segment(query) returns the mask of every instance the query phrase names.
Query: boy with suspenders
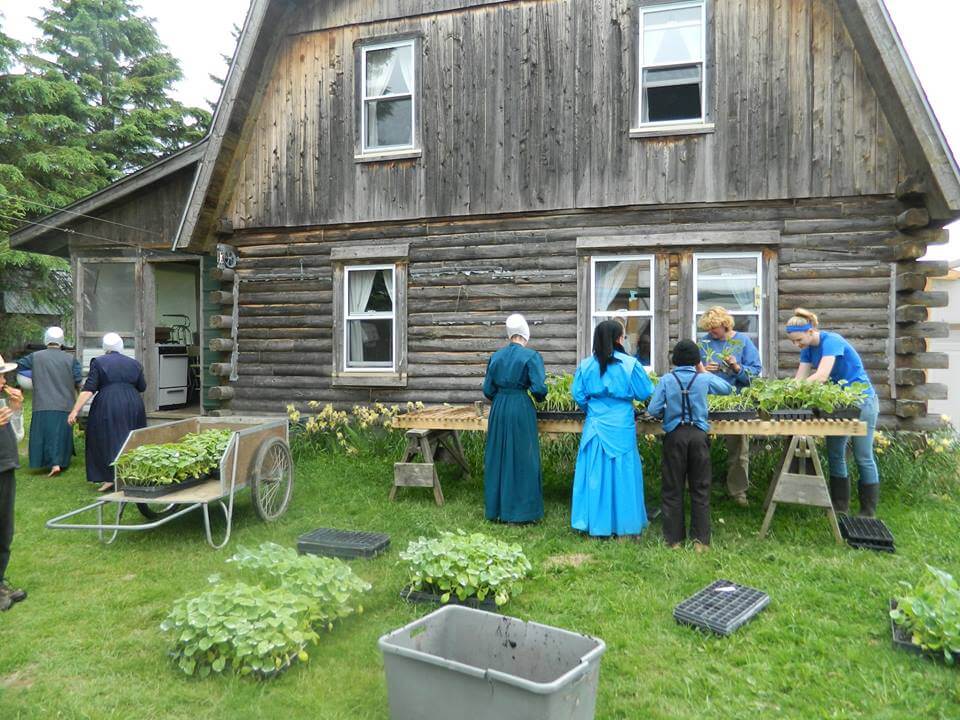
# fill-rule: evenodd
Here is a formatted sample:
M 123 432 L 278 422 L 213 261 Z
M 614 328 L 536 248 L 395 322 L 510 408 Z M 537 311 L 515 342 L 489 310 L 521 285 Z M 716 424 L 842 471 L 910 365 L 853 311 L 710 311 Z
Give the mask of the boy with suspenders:
M 732 393 L 732 387 L 722 379 L 706 371 L 702 364 L 697 344 L 689 340 L 681 340 L 674 346 L 672 357 L 673 371 L 660 380 L 648 405 L 648 414 L 663 419 L 662 498 L 663 532 L 666 543 L 672 548 L 679 548 L 686 537 L 683 507 L 684 487 L 688 488 L 691 499 L 690 535 L 698 552 L 706 550 L 710 543 L 710 497 L 711 471 L 707 394 L 725 395 Z

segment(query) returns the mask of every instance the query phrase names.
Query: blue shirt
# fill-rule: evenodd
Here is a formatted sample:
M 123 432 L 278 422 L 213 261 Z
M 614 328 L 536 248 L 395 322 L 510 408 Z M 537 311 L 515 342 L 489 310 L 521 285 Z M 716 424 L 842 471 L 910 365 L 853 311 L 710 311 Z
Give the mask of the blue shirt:
M 717 356 L 733 355 L 741 370 L 737 373 L 732 373 L 723 362 L 717 362 L 721 369 L 713 373 L 737 389 L 749 386 L 753 378 L 759 376 L 762 370 L 759 352 L 747 334 L 737 332 L 732 339 L 739 341 L 738 346 L 731 348 L 726 340 L 716 340 L 705 334 L 699 343 L 701 359 L 706 365 L 708 348 Z
M 690 386 L 688 395 L 693 424 L 705 432 L 709 431 L 707 398 L 707 394 L 729 395 L 733 390 L 732 386 L 719 377 L 710 373 L 697 373 L 693 366 L 680 366 L 674 369 L 679 381 L 671 374 L 663 376 L 655 389 L 647 410 L 650 415 L 663 419 L 663 428 L 665 432 L 671 432 L 682 423 L 682 394 L 680 383 L 686 388 L 691 382 L 691 377 L 696 376 Z
M 839 334 L 826 331 L 819 331 L 819 345 L 806 347 L 801 350 L 800 357 L 800 363 L 809 363 L 814 369 L 818 368 L 823 357 L 828 356 L 836 357 L 828 379 L 834 382 L 844 381 L 848 384 L 858 382 L 866 384 L 868 388 L 866 392 L 866 396 L 873 396 L 875 392 L 857 351 Z

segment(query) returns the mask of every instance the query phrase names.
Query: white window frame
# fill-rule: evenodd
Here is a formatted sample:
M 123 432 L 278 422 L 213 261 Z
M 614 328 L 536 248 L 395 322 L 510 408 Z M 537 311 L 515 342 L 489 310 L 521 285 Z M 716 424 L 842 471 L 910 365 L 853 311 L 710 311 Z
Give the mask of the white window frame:
M 360 265 L 344 265 L 343 300 L 343 327 L 342 334 L 343 362 L 342 373 L 397 373 L 397 269 L 395 264 Z M 368 367 L 358 367 L 350 365 L 349 354 L 349 329 L 350 321 L 387 317 L 391 318 L 391 363 L 389 367 L 385 365 L 379 365 Z M 391 270 L 391 295 L 393 299 L 393 307 L 390 313 L 378 312 L 358 314 L 350 314 L 349 309 L 349 277 L 352 272 L 363 271 L 378 271 L 380 270 Z
M 590 325 L 588 337 L 592 337 L 595 326 L 595 320 L 600 317 L 604 319 L 612 319 L 619 316 L 650 318 L 650 364 L 644 366 L 649 371 L 656 363 L 656 286 L 657 285 L 655 255 L 629 255 L 611 255 L 591 256 L 590 261 L 590 312 L 589 321 Z M 611 262 L 628 262 L 630 261 L 646 261 L 649 266 L 651 280 L 650 285 L 650 310 L 637 310 L 597 311 L 596 306 L 596 263 Z
M 655 128 L 674 129 L 692 129 L 701 128 L 707 125 L 707 77 L 706 46 L 708 32 L 706 0 L 685 0 L 677 3 L 646 5 L 639 8 L 639 21 L 637 69 L 638 106 L 637 131 L 650 130 Z M 700 7 L 701 46 L 699 62 L 644 64 L 644 40 L 645 18 L 648 13 L 693 8 Z M 645 89 L 644 82 L 644 71 L 650 69 L 661 69 L 686 67 L 699 64 L 701 81 L 700 86 L 701 114 L 699 118 L 690 118 L 667 121 L 643 121 Z
M 699 260 L 720 259 L 754 259 L 756 263 L 756 275 L 707 275 L 707 279 L 755 279 L 757 283 L 755 299 L 757 307 L 755 311 L 749 312 L 727 309 L 731 316 L 756 316 L 758 320 L 758 337 L 757 348 L 762 364 L 764 360 L 765 331 L 764 318 L 764 309 L 765 295 L 763 285 L 763 258 L 762 253 L 752 252 L 719 252 L 715 253 L 694 253 L 693 258 L 693 329 L 693 337 L 699 339 L 703 332 L 698 328 L 699 304 L 699 283 L 700 279 Z
M 364 156 L 412 150 L 417 148 L 417 64 L 418 60 L 416 50 L 417 44 L 414 38 L 407 39 L 373 43 L 361 46 L 360 51 L 361 60 L 360 66 L 361 122 L 360 130 L 361 134 L 360 142 L 361 152 Z M 372 51 L 395 48 L 410 47 L 413 64 L 410 92 L 371 96 L 367 96 L 367 54 Z M 407 97 L 411 98 L 411 140 L 410 144 L 369 147 L 367 143 L 368 135 L 368 100 L 381 100 L 402 99 Z

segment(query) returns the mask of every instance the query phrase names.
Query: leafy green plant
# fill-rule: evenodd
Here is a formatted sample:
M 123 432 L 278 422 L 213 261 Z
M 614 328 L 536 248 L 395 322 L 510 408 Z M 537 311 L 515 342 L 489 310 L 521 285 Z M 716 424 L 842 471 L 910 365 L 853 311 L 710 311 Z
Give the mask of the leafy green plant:
M 714 363 L 722 367 L 728 365 L 726 358 L 731 355 L 736 356 L 736 353 L 743 348 L 743 341 L 736 338 L 732 338 L 725 341 L 724 345 L 719 350 L 715 350 L 712 346 L 709 340 L 701 340 L 698 344 L 704 357 L 704 364 L 709 364 Z
M 230 560 L 251 582 L 222 582 L 219 574 L 209 577 L 212 587 L 197 596 L 178 599 L 160 628 L 173 635 L 174 646 L 171 653 L 180 669 L 187 674 L 204 677 L 230 669 L 241 674 L 271 677 L 297 659 L 308 662 L 307 646 L 319 639 L 318 631 L 325 627 L 332 631 L 334 620 L 363 610 L 356 598 L 371 587 L 339 559 L 297 554 L 294 550 L 267 542 L 254 551 L 241 547 Z
M 759 409 L 768 412 L 784 409 L 814 408 L 826 412 L 833 412 L 838 409 L 860 405 L 864 400 L 867 387 L 865 383 L 818 383 L 794 379 L 758 379 L 740 393 L 746 397 Z
M 559 412 L 573 412 L 579 409 L 573 399 L 571 391 L 574 375 L 567 373 L 548 374 L 546 379 L 547 393 L 545 401 L 534 403 L 538 411 Z
M 431 592 L 440 596 L 441 602 L 446 603 L 454 593 L 462 601 L 472 596 L 482 601 L 489 595 L 493 595 L 497 605 L 502 605 L 522 590 L 521 581 L 531 572 L 531 565 L 519 545 L 504 542 L 480 533 L 468 534 L 459 529 L 456 533 L 445 531 L 437 538 L 427 539 L 422 537 L 410 543 L 400 556 L 407 563 L 409 584 L 412 590 Z
M 960 655 L 960 585 L 951 574 L 928 565 L 925 574 L 916 584 L 900 583 L 908 589 L 896 599 L 897 607 L 889 612 L 894 622 L 911 635 L 913 643 L 930 652 L 941 653 L 948 664 L 953 664 Z
M 232 435 L 231 430 L 210 430 L 199 433 L 192 433 L 185 436 L 177 443 L 142 445 L 126 452 L 114 462 L 117 479 L 126 485 L 143 486 L 158 486 L 175 484 L 190 478 L 207 476 L 219 467 L 220 461 Z

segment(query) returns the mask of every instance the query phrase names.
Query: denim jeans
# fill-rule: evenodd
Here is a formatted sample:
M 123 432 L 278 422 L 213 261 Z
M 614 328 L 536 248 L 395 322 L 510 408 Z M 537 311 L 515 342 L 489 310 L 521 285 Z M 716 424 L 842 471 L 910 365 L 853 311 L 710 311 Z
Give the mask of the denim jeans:
M 878 396 L 874 395 L 866 399 L 861 409 L 860 420 L 867 424 L 867 432 L 865 436 L 852 438 L 854 456 L 859 472 L 860 481 L 865 484 L 879 484 L 878 470 L 873 449 L 873 441 L 879 410 Z M 830 477 L 847 477 L 846 450 L 850 436 L 831 436 L 826 438 L 829 463 Z

